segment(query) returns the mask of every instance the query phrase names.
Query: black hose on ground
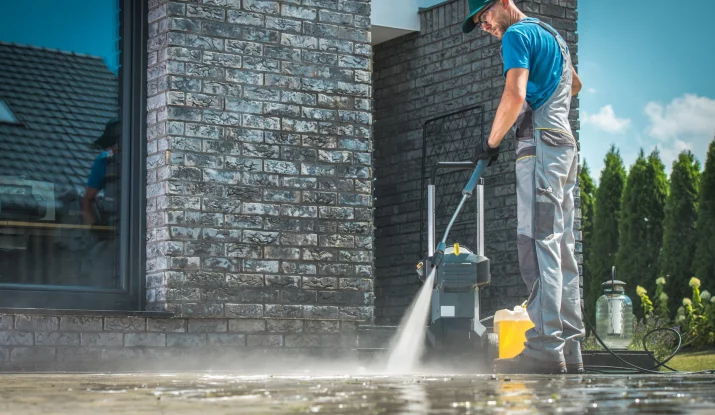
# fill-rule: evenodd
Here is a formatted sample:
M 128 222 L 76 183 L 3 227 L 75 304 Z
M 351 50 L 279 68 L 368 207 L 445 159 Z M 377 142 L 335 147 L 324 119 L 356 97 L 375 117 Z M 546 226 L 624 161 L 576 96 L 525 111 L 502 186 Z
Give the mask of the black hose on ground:
M 646 333 L 642 341 L 644 350 L 658 363 L 654 367 L 646 369 L 633 364 L 624 360 L 604 344 L 589 319 L 583 306 L 581 309 L 586 322 L 594 335 L 603 348 L 616 358 L 633 369 L 624 369 L 623 367 L 601 366 L 584 366 L 586 372 L 615 374 L 614 373 L 632 374 L 633 373 L 658 374 L 669 374 L 674 373 L 690 375 L 699 374 L 715 374 L 715 369 L 692 372 L 686 372 L 677 370 L 670 367 L 666 364 L 679 352 L 682 345 L 682 337 L 677 331 L 671 328 L 656 328 Z M 668 331 L 673 333 L 677 338 L 677 345 L 672 353 L 663 361 L 658 360 L 647 348 L 647 339 L 653 334 L 660 331 Z M 656 370 L 662 367 L 667 369 L 671 372 Z

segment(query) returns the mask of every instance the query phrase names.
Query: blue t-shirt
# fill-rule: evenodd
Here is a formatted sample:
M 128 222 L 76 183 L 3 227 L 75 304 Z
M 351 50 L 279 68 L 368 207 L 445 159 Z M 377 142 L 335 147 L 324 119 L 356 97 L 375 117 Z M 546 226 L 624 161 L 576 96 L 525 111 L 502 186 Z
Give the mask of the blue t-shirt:
M 539 21 L 535 18 L 526 18 L 509 27 L 504 34 L 502 40 L 502 54 L 504 65 L 503 74 L 506 78 L 507 71 L 514 68 L 524 68 L 529 70 L 526 99 L 532 110 L 539 108 L 555 91 L 561 78 L 563 67 L 563 58 L 558 41 L 552 34 L 537 23 L 526 23 Z
M 108 154 L 107 151 L 103 152 L 95 159 L 91 169 L 90 175 L 87 182 L 87 186 L 98 190 L 102 190 L 105 184 L 106 170 Z

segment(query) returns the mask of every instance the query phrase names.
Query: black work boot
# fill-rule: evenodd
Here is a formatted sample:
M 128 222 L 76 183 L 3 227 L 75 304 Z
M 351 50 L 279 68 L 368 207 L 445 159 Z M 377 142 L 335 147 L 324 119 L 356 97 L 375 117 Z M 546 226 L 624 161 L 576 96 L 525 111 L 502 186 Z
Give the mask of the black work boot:
M 566 374 L 567 370 L 564 362 L 553 362 L 538 360 L 522 353 L 512 358 L 495 359 L 493 363 L 493 368 L 495 373 L 506 374 Z
M 585 372 L 584 365 L 583 367 L 583 362 L 579 362 L 577 363 L 566 363 L 566 366 L 568 374 L 584 374 Z
M 581 346 L 580 341 L 572 340 L 566 340 L 564 348 L 564 355 L 566 363 L 567 370 L 569 374 L 584 374 L 585 372 L 583 365 L 583 360 L 581 352 Z

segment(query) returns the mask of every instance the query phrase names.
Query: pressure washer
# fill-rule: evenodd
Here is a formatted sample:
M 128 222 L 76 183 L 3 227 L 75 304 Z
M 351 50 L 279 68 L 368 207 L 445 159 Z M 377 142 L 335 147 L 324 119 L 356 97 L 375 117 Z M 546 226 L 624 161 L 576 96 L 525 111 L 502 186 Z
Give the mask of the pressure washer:
M 490 261 L 484 254 L 484 180 L 480 177 L 489 163 L 484 159 L 475 164 L 471 162 L 439 162 L 433 167 L 427 187 L 427 256 L 416 266 L 420 282 L 425 283 L 430 272 L 435 271 L 431 297 L 431 308 L 427 331 L 427 353 L 434 352 L 440 355 L 448 353 L 452 356 L 464 354 L 482 355 L 487 364 L 498 356 L 498 338 L 496 333 L 490 332 L 480 319 L 480 290 L 491 283 Z M 437 171 L 443 169 L 475 169 L 463 190 L 461 199 L 447 226 L 442 239 L 436 244 L 435 198 L 436 194 L 435 185 Z M 455 242 L 452 246 L 447 247 L 447 238 L 457 218 L 468 199 L 476 192 L 478 217 L 477 224 L 477 246 L 474 251 Z M 483 353 L 476 354 L 475 350 Z

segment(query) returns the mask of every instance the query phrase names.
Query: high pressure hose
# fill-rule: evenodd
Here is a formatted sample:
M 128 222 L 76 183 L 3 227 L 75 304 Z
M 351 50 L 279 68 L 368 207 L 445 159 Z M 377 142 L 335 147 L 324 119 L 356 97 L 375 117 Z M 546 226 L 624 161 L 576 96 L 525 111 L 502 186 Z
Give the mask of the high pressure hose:
M 682 345 L 682 337 L 675 329 L 669 328 L 658 328 L 648 331 L 643 338 L 642 343 L 644 349 L 657 364 L 649 369 L 643 368 L 626 361 L 615 353 L 601 340 L 589 319 L 583 305 L 581 309 L 586 322 L 594 335 L 603 348 L 620 361 L 634 369 L 626 369 L 622 367 L 612 366 L 584 366 L 585 372 L 602 373 L 607 373 L 611 374 L 618 373 L 628 374 L 633 373 L 658 374 L 670 374 L 674 372 L 680 374 L 690 375 L 701 374 L 715 374 L 715 369 L 691 372 L 680 371 L 672 368 L 666 364 L 679 352 Z M 677 345 L 674 350 L 665 360 L 661 361 L 654 356 L 647 347 L 647 339 L 653 334 L 660 331 L 666 331 L 671 332 L 677 337 Z M 661 371 L 656 370 L 662 367 L 667 369 L 671 372 Z

